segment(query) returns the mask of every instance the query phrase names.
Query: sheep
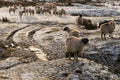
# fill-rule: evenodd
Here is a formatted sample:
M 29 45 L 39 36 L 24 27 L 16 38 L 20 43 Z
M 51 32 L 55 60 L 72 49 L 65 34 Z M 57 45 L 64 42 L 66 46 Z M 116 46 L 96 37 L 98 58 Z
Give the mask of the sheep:
M 80 32 L 78 30 L 69 28 L 70 27 L 66 27 L 62 30 L 65 31 L 66 31 L 70 34 L 68 35 L 71 36 L 79 37 Z
M 24 11 L 19 11 L 19 15 L 21 19 L 23 14 L 24 12 Z
M 29 11 L 30 15 L 34 15 L 34 10 L 30 8 L 29 7 Z
M 12 7 L 14 8 L 10 7 L 9 9 L 9 13 L 10 15 L 12 11 L 14 13 L 14 15 L 17 9 L 17 7 Z
M 66 13 L 64 9 L 62 9 L 58 11 L 58 15 L 61 16 L 64 14 L 65 16 Z
M 77 18 L 77 25 L 78 25 L 81 26 L 79 25 L 87 26 L 92 24 L 91 20 L 83 18 L 82 15 L 78 15 L 80 16 Z
M 82 38 L 82 39 L 72 36 L 71 36 L 67 38 L 65 42 L 65 47 L 66 53 L 65 54 L 67 58 L 68 56 L 70 60 L 71 59 L 71 55 L 74 55 L 74 60 L 77 61 L 78 61 L 78 57 L 80 54 L 83 58 L 83 54 L 81 53 L 85 45 L 89 42 L 88 38 Z
M 42 8 L 41 7 L 37 7 L 36 9 L 35 7 L 36 13 L 37 14 L 43 13 L 42 12 Z
M 115 29 L 116 24 L 115 23 L 113 20 L 111 20 L 105 23 L 100 26 L 101 38 L 102 40 L 106 40 L 106 39 L 105 35 L 109 33 L 109 37 L 113 38 L 112 34 Z M 103 37 L 104 34 L 104 39 Z
M 43 9 L 42 10 L 42 14 L 46 13 L 45 14 L 48 12 L 50 15 L 51 13 L 51 12 L 49 8 L 45 8 Z
M 57 8 L 54 8 L 53 13 L 54 15 L 58 15 L 58 13 Z
M 24 7 L 24 11 L 25 15 L 29 16 L 28 15 L 29 11 L 30 10 L 25 8 L 27 7 Z
M 99 22 L 98 28 L 100 28 L 101 25 L 110 21 L 111 20 L 107 20 Z

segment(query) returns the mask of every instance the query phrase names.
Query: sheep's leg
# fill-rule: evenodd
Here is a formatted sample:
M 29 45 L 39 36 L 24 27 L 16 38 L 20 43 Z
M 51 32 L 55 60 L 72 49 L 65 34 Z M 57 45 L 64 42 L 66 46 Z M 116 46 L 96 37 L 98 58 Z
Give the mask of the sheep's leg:
M 76 62 L 76 53 L 74 53 L 74 59 Z
M 74 55 L 74 59 L 76 63 L 78 61 L 77 54 L 79 53 L 75 52 Z
M 103 41 L 103 33 L 101 33 L 101 38 Z
M 76 55 L 76 62 L 78 62 L 79 52 L 77 52 Z
M 113 38 L 113 37 L 112 33 L 109 33 L 109 37 L 112 38 Z
M 71 60 L 71 53 L 69 51 L 69 60 Z
M 106 40 L 106 39 L 105 35 L 107 34 L 104 34 L 104 40 Z
M 66 53 L 65 51 L 65 57 L 68 58 L 68 56 L 71 61 L 71 53 L 67 51 Z

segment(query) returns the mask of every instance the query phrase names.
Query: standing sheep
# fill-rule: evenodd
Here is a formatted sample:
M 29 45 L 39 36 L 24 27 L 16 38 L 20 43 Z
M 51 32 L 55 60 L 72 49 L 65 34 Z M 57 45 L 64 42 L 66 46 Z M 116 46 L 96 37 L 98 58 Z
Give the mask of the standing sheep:
M 111 20 L 105 23 L 100 26 L 101 37 L 102 41 L 103 39 L 106 40 L 106 39 L 105 35 L 109 33 L 109 37 L 113 38 L 112 34 L 115 29 L 116 24 L 115 23 L 115 22 Z M 103 37 L 104 34 L 104 39 Z
M 58 13 L 57 8 L 54 8 L 53 11 L 53 15 L 58 15 Z
M 47 13 L 51 14 L 51 12 L 49 8 L 43 8 L 42 10 L 42 14 L 45 14 L 43 13 L 47 14 Z
M 70 27 L 66 27 L 62 30 L 65 31 L 67 31 L 71 37 L 72 36 L 79 37 L 80 32 L 78 30 L 69 28 Z
M 29 13 L 30 15 L 34 15 L 35 12 L 34 9 L 29 8 Z
M 19 15 L 21 19 L 22 18 L 24 11 L 19 11 Z
M 82 39 L 72 36 L 70 38 L 69 36 L 66 40 L 65 45 L 66 53 L 66 57 L 70 57 L 68 58 L 71 59 L 71 55 L 74 55 L 74 60 L 77 61 L 78 61 L 78 59 L 79 55 L 83 56 L 83 54 L 81 53 L 84 47 L 89 41 L 87 38 L 82 38 Z
M 58 15 L 61 16 L 66 14 L 65 10 L 63 9 L 62 9 L 58 11 Z

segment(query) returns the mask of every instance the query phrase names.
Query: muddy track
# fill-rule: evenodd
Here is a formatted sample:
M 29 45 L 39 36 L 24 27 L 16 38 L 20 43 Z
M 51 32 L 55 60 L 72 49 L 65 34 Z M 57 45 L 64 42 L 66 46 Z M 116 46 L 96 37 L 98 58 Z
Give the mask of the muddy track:
M 34 24 L 47 25 L 67 25 L 71 24 L 76 25 L 76 24 L 71 22 L 67 23 L 63 23 L 50 21 L 43 21 L 41 22 L 31 23 L 29 24 Z
M 11 41 L 14 42 L 13 39 L 14 34 L 21 30 L 26 28 L 30 26 L 31 25 L 27 25 L 27 26 L 17 29 L 11 32 L 9 36 L 8 34 L 8 38 L 7 36 L 6 41 L 11 42 Z
M 38 31 L 42 29 L 43 28 L 39 28 L 34 30 L 33 30 L 29 32 L 27 37 L 29 41 L 30 39 L 30 41 L 33 40 L 33 35 Z

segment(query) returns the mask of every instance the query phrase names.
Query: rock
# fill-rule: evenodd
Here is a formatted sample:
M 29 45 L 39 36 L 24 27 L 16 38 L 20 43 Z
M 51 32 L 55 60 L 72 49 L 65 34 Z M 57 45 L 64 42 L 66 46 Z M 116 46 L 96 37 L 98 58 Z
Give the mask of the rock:
M 68 80 L 80 80 L 78 75 L 72 74 L 70 74 L 67 79 Z
M 22 63 L 19 59 L 20 58 L 13 57 L 9 57 L 11 58 L 7 58 L 7 59 L 0 62 L 0 70 L 8 69 Z

